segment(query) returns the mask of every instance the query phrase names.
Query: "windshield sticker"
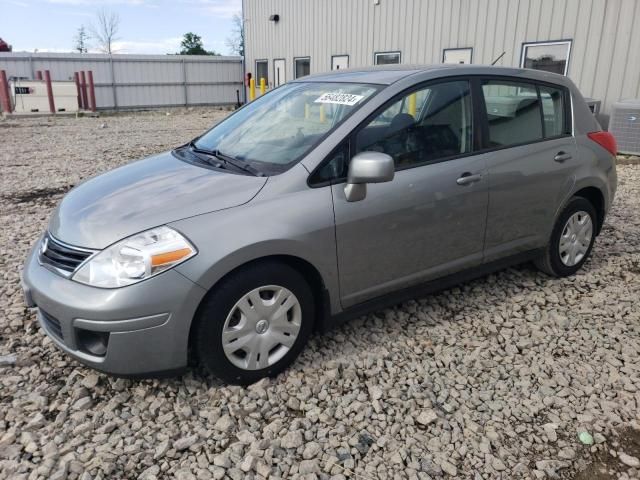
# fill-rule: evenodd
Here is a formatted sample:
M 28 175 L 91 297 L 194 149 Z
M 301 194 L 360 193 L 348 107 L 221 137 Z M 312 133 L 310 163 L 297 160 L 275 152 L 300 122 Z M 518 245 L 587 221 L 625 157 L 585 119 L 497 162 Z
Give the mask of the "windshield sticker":
M 365 97 L 363 95 L 359 95 L 343 93 L 325 93 L 316 99 L 314 103 L 321 103 L 336 104 L 353 106 L 362 99 Z

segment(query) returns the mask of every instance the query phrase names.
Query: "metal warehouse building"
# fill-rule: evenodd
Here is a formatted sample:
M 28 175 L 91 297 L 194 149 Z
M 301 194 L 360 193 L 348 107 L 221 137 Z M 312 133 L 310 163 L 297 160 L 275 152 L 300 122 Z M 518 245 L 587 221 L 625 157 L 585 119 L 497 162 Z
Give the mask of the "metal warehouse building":
M 585 95 L 602 102 L 602 113 L 609 114 L 611 104 L 623 98 L 640 98 L 640 0 L 243 0 L 246 50 L 245 69 L 257 79 L 265 77 L 270 88 L 303 75 L 335 69 L 389 63 L 430 64 L 443 62 L 489 64 L 499 58 L 495 65 L 545 69 L 567 75 L 573 79 Z
M 92 71 L 95 82 L 96 103 L 99 109 L 140 108 L 178 106 L 211 105 L 228 105 L 236 103 L 236 92 L 242 90 L 242 57 L 186 55 L 151 55 L 56 53 L 26 53 L 10 52 L 0 54 L 0 70 L 5 70 L 8 78 L 15 80 L 18 88 L 21 80 L 36 79 L 36 72 L 49 70 L 53 81 L 73 81 L 75 71 Z

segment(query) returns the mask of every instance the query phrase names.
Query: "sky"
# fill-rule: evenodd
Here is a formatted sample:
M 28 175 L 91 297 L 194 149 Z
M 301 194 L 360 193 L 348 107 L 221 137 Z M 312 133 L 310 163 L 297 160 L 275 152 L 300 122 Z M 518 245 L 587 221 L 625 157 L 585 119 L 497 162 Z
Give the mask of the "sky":
M 231 54 L 224 40 L 230 35 L 232 26 L 231 17 L 241 11 L 242 0 L 24 0 L 0 0 L 0 37 L 13 47 L 13 51 L 66 52 L 73 51 L 74 39 L 80 26 L 88 27 L 96 22 L 96 12 L 101 9 L 116 13 L 120 16 L 119 39 L 114 45 L 116 53 L 155 54 L 177 53 L 180 49 L 180 41 L 185 33 L 192 32 L 202 36 L 205 49 L 224 54 Z

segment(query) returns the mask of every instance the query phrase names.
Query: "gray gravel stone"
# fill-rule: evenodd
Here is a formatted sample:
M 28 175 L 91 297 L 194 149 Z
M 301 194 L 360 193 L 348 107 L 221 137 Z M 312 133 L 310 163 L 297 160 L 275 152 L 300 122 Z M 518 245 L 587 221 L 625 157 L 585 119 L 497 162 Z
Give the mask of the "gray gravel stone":
M 244 472 L 246 473 L 252 471 L 256 463 L 256 459 L 255 457 L 251 455 L 247 455 L 243 460 L 241 464 L 240 465 L 240 469 Z
M 281 442 L 281 447 L 289 449 L 294 449 L 299 447 L 303 445 L 304 441 L 301 431 L 289 431 L 284 437 Z
M 228 453 L 221 453 L 223 454 L 216 455 L 213 459 L 213 464 L 219 467 L 222 467 L 226 469 L 231 467 L 232 464 L 230 460 L 229 455 Z
M 440 466 L 444 472 L 450 475 L 455 477 L 457 474 L 457 468 L 452 464 L 445 460 L 440 461 Z
M 627 454 L 623 452 L 618 452 L 618 459 L 624 464 L 630 467 L 635 468 L 640 468 L 640 460 L 636 457 Z
M 225 415 L 222 417 L 215 423 L 214 428 L 219 431 L 224 432 L 228 432 L 232 430 L 234 426 L 234 422 L 232 418 L 228 415 Z
M 82 385 L 89 389 L 91 389 L 95 388 L 99 381 L 99 375 L 96 373 L 91 372 L 93 373 L 88 373 L 85 377 L 82 382 Z
M 314 460 L 304 460 L 300 462 L 298 470 L 300 474 L 305 475 L 319 472 L 320 468 L 317 460 L 313 459 Z
M 91 398 L 89 397 L 83 397 L 73 404 L 72 408 L 75 410 L 85 410 L 91 407 L 93 402 Z
M 196 443 L 198 439 L 198 435 L 194 434 L 186 437 L 181 438 L 174 442 L 173 447 L 179 451 L 188 449 Z
M 436 412 L 432 410 L 425 410 L 420 413 L 416 419 L 417 422 L 422 425 L 428 425 L 435 422 L 438 418 Z
M 545 435 L 546 435 L 550 442 L 555 442 L 557 441 L 557 437 L 556 430 L 558 427 L 558 425 L 550 423 L 546 423 L 543 427 Z
M 316 442 L 310 442 L 306 444 L 302 455 L 305 460 L 311 459 L 317 456 L 321 453 L 322 449 L 320 445 Z
M 0 367 L 11 366 L 15 365 L 18 358 L 14 355 L 0 355 Z

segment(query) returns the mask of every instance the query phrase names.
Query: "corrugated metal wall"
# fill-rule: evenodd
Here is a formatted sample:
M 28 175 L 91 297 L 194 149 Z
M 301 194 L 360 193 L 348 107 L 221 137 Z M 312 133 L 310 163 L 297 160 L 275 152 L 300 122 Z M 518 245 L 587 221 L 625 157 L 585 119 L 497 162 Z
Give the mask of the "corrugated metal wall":
M 92 70 L 95 84 L 96 104 L 99 109 L 156 107 L 161 106 L 223 105 L 236 103 L 236 90 L 242 90 L 243 67 L 241 57 L 170 55 L 128 55 L 28 53 L 0 53 L 0 69 L 4 69 L 10 77 L 35 78 L 35 71 L 49 69 L 53 80 L 72 80 L 75 71 Z
M 379 0 L 378 5 L 375 0 L 243 0 L 246 34 L 247 71 L 255 72 L 255 59 L 269 59 L 269 78 L 273 80 L 273 58 L 285 58 L 287 80 L 293 78 L 293 58 L 311 56 L 311 73 L 331 70 L 331 55 L 349 54 L 350 67 L 373 65 L 374 52 L 401 51 L 401 63 L 440 63 L 445 48 L 473 47 L 473 63 L 489 64 L 505 50 L 505 55 L 496 65 L 519 67 L 523 42 L 572 39 L 568 74 L 586 95 L 603 101 L 603 112 L 609 112 L 611 103 L 623 98 L 640 98 L 640 0 Z M 277 24 L 268 20 L 271 14 L 278 14 L 281 18 Z

